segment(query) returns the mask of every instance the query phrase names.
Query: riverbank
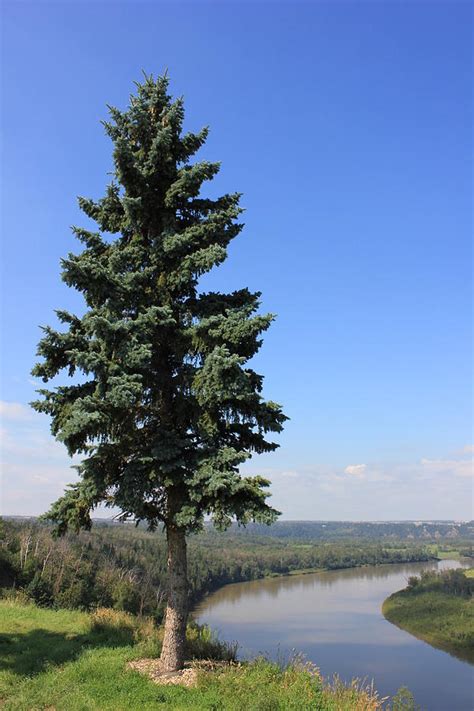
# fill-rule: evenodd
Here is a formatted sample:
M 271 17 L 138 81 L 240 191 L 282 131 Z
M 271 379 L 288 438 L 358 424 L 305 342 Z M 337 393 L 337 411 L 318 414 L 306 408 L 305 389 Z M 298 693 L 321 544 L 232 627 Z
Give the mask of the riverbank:
M 364 563 L 352 565 L 346 565 L 339 567 L 320 567 L 296 569 L 285 572 L 268 572 L 256 578 L 241 579 L 236 581 L 226 582 L 210 589 L 194 599 L 191 606 L 191 614 L 208 598 L 226 587 L 231 586 L 267 580 L 280 579 L 335 572 L 350 571 L 355 571 L 374 568 L 381 569 L 402 564 L 419 563 L 427 563 L 443 560 L 434 556 L 432 557 L 421 557 L 418 559 L 400 562 L 399 560 L 374 564 Z
M 320 568 L 322 567 L 296 569 L 286 572 L 274 572 L 264 575 L 261 579 L 275 578 L 306 575 L 320 573 L 335 572 L 345 570 L 356 570 L 368 568 L 380 568 L 385 566 L 400 565 L 401 561 L 397 561 L 372 564 L 364 563 L 350 566 L 332 567 Z M 402 561 L 407 563 L 420 562 L 427 562 L 440 561 L 448 558 L 446 556 L 440 557 L 434 555 L 431 557 L 420 557 L 420 559 L 406 561 Z M 474 569 L 471 569 L 471 577 L 474 577 Z M 238 582 L 251 582 L 251 580 L 244 580 Z M 215 590 L 208 594 L 212 594 L 217 591 Z M 459 559 L 459 554 L 456 558 Z
M 313 666 L 299 662 L 284 667 L 264 660 L 230 666 L 220 666 L 220 671 L 197 671 L 197 685 L 193 688 L 160 685 L 128 666 L 130 662 L 159 655 L 160 647 L 159 631 L 150 626 L 150 622 L 110 609 L 93 614 L 69 610 L 49 610 L 13 601 L 0 601 L 0 695 L 2 708 L 6 711 L 26 711 L 33 708 L 53 708 L 57 711 L 136 711 L 178 711 L 239 711 L 243 708 L 253 711 L 287 711 L 311 708 L 315 711 L 388 711 L 392 706 L 381 701 L 373 690 L 361 688 L 358 684 L 327 683 Z M 207 648 L 201 644 L 199 656 L 206 656 Z M 397 705 L 392 708 L 410 710 L 410 705 Z
M 411 578 L 408 587 L 389 596 L 382 605 L 382 613 L 388 621 L 431 645 L 474 665 L 474 604 L 469 577 L 460 571 L 456 571 L 456 577 L 451 573 L 442 575 L 426 574 L 420 578 Z M 467 586 L 461 578 L 465 579 Z

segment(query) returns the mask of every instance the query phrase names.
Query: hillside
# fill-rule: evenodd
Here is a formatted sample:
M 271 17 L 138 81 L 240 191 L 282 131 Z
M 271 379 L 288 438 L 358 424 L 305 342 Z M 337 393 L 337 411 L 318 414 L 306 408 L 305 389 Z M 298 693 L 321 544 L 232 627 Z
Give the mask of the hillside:
M 403 694 L 390 705 L 383 704 L 372 691 L 361 689 L 355 684 L 347 688 L 337 682 L 331 685 L 324 681 L 314 667 L 298 663 L 285 669 L 263 660 L 244 665 L 226 666 L 225 671 L 199 672 L 197 686 L 193 688 L 157 685 L 145 676 L 127 668 L 127 663 L 140 658 L 159 655 L 159 632 L 148 622 L 123 613 L 100 611 L 92 614 L 75 611 L 40 609 L 33 605 L 4 600 L 0 604 L 0 696 L 2 708 L 8 711 L 25 711 L 33 709 L 54 709 L 58 711 L 144 711 L 148 710 L 239 711 L 299 711 L 304 708 L 319 711 L 374 711 L 391 708 L 398 710 L 413 708 L 410 701 L 403 703 Z M 206 656 L 207 652 L 225 651 L 205 634 L 190 630 L 190 656 Z
M 91 530 L 54 539 L 49 526 L 32 521 L 7 521 L 0 519 L 0 587 L 21 589 L 38 604 L 45 607 L 88 609 L 111 607 L 135 614 L 151 615 L 158 621 L 162 620 L 167 579 L 167 554 L 164 533 L 151 532 L 128 525 L 96 525 Z M 190 536 L 188 542 L 188 574 L 190 604 L 194 603 L 210 592 L 228 583 L 247 581 L 271 575 L 283 575 L 303 570 L 349 568 L 364 565 L 372 565 L 429 560 L 437 553 L 416 541 L 386 541 L 382 544 L 372 540 L 324 541 L 304 541 L 257 536 L 243 536 L 206 530 L 197 536 Z

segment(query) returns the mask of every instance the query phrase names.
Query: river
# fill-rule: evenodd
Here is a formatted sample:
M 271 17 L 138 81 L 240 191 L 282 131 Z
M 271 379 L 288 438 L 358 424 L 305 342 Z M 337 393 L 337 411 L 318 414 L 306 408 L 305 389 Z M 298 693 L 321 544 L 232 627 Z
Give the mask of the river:
M 432 647 L 386 621 L 381 612 L 381 605 L 388 595 L 406 586 L 408 577 L 428 568 L 439 570 L 459 566 L 459 561 L 444 560 L 439 562 L 386 565 L 266 579 L 228 585 L 207 597 L 194 611 L 194 617 L 201 623 L 209 624 L 224 641 L 239 641 L 239 657 L 245 660 L 261 654 L 284 662 L 294 651 L 302 653 L 319 667 L 324 676 L 329 677 L 336 673 L 347 682 L 356 677 L 373 683 L 381 696 L 393 695 L 402 686 L 408 687 L 424 711 L 474 711 L 473 666 Z

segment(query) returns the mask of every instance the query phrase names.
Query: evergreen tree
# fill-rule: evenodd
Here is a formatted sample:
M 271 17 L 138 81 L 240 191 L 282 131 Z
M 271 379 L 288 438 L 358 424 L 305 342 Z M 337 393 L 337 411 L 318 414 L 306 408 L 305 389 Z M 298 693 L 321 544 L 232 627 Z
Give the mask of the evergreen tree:
M 87 307 L 82 317 L 61 310 L 56 312 L 64 331 L 46 327 L 37 351 L 42 360 L 32 371 L 46 383 L 63 370 L 75 377 L 72 383 L 38 391 L 42 398 L 32 404 L 35 409 L 51 416 L 51 432 L 65 444 L 70 455 L 82 454 L 78 483 L 71 485 L 45 516 L 55 522 L 57 533 L 91 527 L 90 511 L 100 504 L 120 509 L 122 517 L 146 522 L 151 529 L 163 524 L 167 532 L 169 593 L 161 661 L 164 670 L 178 670 L 183 664 L 187 615 L 186 534 L 198 530 L 209 515 L 217 526 L 226 527 L 232 520 L 272 522 L 279 513 L 266 504 L 268 481 L 260 476 L 246 477 L 239 475 L 239 466 L 254 453 L 270 452 L 278 446 L 266 439 L 267 433 L 281 431 L 285 417 L 278 405 L 262 398 L 262 377 L 247 365 L 261 345 L 260 335 L 268 328 L 274 316 L 257 314 L 260 294 L 244 289 L 227 294 L 198 292 L 198 278 L 225 260 L 228 243 L 241 231 L 239 194 L 227 194 L 215 200 L 200 196 L 201 185 L 218 174 L 219 163 L 188 161 L 205 142 L 209 129 L 183 134 L 183 100 L 169 97 L 167 77 L 144 77 L 125 112 L 109 106 L 111 119 L 103 124 L 114 145 L 114 177 L 101 200 L 78 198 L 81 209 L 99 226 L 96 233 L 76 226 L 72 230 L 85 247 L 80 254 L 70 254 L 63 262 L 62 280 L 82 293 Z

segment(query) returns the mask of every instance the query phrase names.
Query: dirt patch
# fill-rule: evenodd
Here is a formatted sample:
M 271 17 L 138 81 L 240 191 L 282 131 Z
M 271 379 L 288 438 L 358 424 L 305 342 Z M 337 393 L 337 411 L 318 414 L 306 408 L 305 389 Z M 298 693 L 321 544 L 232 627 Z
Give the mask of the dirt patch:
M 175 672 L 162 672 L 161 665 L 159 659 L 142 659 L 127 663 L 127 667 L 149 677 L 155 683 L 163 685 L 182 685 L 188 687 L 196 686 L 198 670 L 188 665 L 182 670 Z
M 163 685 L 180 685 L 188 687 L 196 686 L 199 672 L 202 671 L 221 671 L 232 665 L 226 662 L 217 662 L 209 660 L 197 660 L 185 663 L 184 669 L 176 672 L 164 672 L 162 671 L 159 659 L 142 659 L 129 662 L 126 667 L 149 677 L 155 683 Z

